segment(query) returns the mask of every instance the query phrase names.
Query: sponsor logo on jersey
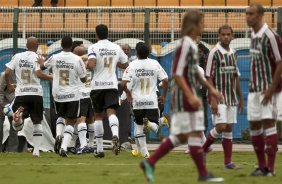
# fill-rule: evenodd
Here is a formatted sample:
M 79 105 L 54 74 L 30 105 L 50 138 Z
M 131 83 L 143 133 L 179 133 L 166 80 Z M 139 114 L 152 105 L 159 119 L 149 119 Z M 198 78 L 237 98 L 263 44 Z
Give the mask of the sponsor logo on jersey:
M 56 95 L 56 98 L 61 100 L 64 99 L 74 98 L 75 96 L 75 94 L 70 94 L 66 95 Z
M 19 62 L 19 67 L 22 68 L 22 67 L 27 68 L 33 68 L 34 67 L 34 63 L 30 62 L 29 62 L 26 60 L 20 59 Z
M 100 56 L 110 56 L 117 55 L 116 50 L 112 50 L 105 48 L 100 48 L 99 51 Z
M 224 67 L 221 67 L 220 69 L 220 73 L 230 73 L 228 74 L 233 73 L 237 73 L 236 67 L 234 66 L 228 66 Z
M 136 101 L 135 104 L 137 106 L 141 106 L 154 105 L 154 102 L 152 101 L 144 101 L 146 102 L 142 101 Z
M 56 63 L 56 67 L 59 69 L 74 69 L 74 65 L 70 63 L 64 62 L 66 61 L 57 60 Z
M 136 77 L 143 77 L 150 76 L 154 76 L 154 70 L 150 70 L 140 69 L 136 69 L 135 72 Z
M 110 86 L 115 84 L 112 82 L 99 82 L 95 81 L 95 86 Z
M 21 88 L 20 91 L 21 92 L 38 92 L 38 88 L 28 87 L 23 87 L 25 88 Z

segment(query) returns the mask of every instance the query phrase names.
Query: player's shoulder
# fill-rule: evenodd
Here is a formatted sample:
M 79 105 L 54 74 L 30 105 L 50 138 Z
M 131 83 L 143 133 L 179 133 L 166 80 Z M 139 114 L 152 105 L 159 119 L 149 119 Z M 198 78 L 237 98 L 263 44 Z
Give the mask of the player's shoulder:
M 265 33 L 266 37 L 270 40 L 275 40 L 280 39 L 281 41 L 281 39 L 277 32 L 272 28 L 268 27 L 265 31 Z

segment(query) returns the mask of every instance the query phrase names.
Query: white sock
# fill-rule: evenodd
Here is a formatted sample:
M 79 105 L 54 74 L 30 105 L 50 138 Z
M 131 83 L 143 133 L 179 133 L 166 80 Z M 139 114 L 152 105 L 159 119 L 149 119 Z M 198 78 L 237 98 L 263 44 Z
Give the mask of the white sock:
M 94 128 L 94 123 L 90 123 L 92 124 L 88 124 L 88 128 L 89 142 L 89 147 L 94 147 L 94 139 L 95 135 Z
M 139 142 L 137 136 L 137 125 L 138 124 L 134 123 L 134 134 L 136 146 L 137 146 L 137 150 L 136 150 L 138 154 L 141 153 L 141 150 Z
M 159 120 L 159 125 L 161 128 L 164 124 L 164 117 L 161 117 Z
M 70 125 L 66 125 L 65 127 L 64 136 L 61 147 L 63 150 L 67 151 L 67 148 L 70 143 L 71 140 L 73 135 L 74 129 L 74 127 Z
M 189 137 L 188 140 L 188 144 L 189 146 L 193 146 L 202 147 L 202 138 L 200 137 Z
M 68 147 L 76 147 L 76 142 L 78 138 L 78 124 L 75 124 L 74 127 L 74 129 L 72 137 L 69 143 Z
M 113 136 L 115 136 L 119 137 L 119 121 L 116 115 L 114 114 L 113 114 L 108 117 L 109 123 L 112 133 Z
M 215 127 L 211 130 L 210 131 L 210 135 L 214 138 L 216 139 L 216 137 L 217 139 L 219 135 L 215 128 Z
M 18 122 L 13 121 L 15 120 L 12 121 L 12 125 L 15 131 L 21 131 L 24 125 L 22 118 L 21 120 L 20 118 Z
M 143 131 L 144 125 L 137 125 L 137 132 L 136 136 L 138 140 L 140 145 L 141 151 L 142 156 L 149 156 L 149 153 L 147 147 L 146 141 L 146 137 Z
M 59 117 L 56 122 L 56 136 L 63 136 L 65 126 L 64 119 L 61 117 Z
M 203 145 L 206 141 L 206 137 L 204 131 L 202 131 L 202 143 Z
M 34 124 L 33 127 L 33 139 L 34 147 L 33 154 L 35 154 L 39 155 L 39 151 L 42 140 L 42 136 L 43 132 L 42 125 L 40 124 Z
M 159 126 L 155 123 L 148 121 L 148 125 L 150 129 L 151 130 L 155 133 L 157 134 L 158 132 Z
M 97 147 L 97 152 L 103 152 L 103 139 L 104 131 L 103 124 L 102 120 L 96 120 L 94 124 L 95 135 Z
M 80 147 L 82 148 L 86 146 L 87 146 L 86 136 L 87 132 L 87 126 L 85 122 L 81 123 L 79 123 L 77 127 L 78 131 L 78 134 L 80 143 Z

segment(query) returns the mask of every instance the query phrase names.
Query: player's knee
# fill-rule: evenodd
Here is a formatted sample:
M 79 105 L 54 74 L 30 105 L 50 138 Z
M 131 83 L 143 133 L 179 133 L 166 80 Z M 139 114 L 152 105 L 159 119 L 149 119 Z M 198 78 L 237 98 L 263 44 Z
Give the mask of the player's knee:
M 221 123 L 216 125 L 216 130 L 219 134 L 223 132 L 223 130 L 224 132 L 226 128 L 226 124 L 225 123 Z
M 259 120 L 259 122 L 250 122 L 250 129 L 253 130 L 258 130 L 262 129 L 262 124 Z
M 233 128 L 232 124 L 227 124 L 225 128 L 224 132 L 232 132 L 232 128 Z
M 108 117 L 114 114 L 116 114 L 116 109 L 113 108 L 109 108 L 106 110 L 107 114 Z
M 186 134 L 181 134 L 177 135 L 177 137 L 181 144 L 183 143 L 187 143 L 188 135 Z
M 276 124 L 275 120 L 264 120 L 263 123 L 263 128 L 266 129 L 271 128 L 276 126 Z

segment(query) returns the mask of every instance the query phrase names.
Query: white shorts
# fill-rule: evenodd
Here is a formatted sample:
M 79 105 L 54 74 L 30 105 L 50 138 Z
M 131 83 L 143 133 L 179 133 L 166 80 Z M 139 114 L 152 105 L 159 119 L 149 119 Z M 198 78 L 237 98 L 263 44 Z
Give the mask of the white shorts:
M 278 121 L 282 121 L 282 92 L 281 92 L 277 94 L 277 119 Z
M 195 112 L 179 112 L 172 115 L 171 122 L 171 127 L 170 132 L 172 135 L 176 135 L 189 133 L 195 131 L 203 131 L 205 130 L 204 121 L 204 115 L 203 111 L 197 111 Z
M 263 100 L 264 96 L 261 92 L 251 92 L 248 94 L 247 111 L 247 117 L 248 121 L 260 121 L 266 119 L 276 119 L 277 117 L 277 108 L 276 106 L 277 94 L 274 94 L 271 101 L 266 105 L 265 106 L 261 104 L 262 100 Z
M 213 123 L 215 125 L 222 123 L 232 124 L 237 123 L 237 107 L 235 106 L 228 106 L 224 104 L 219 104 L 218 107 L 218 113 L 212 115 Z

